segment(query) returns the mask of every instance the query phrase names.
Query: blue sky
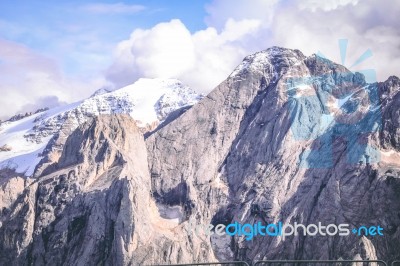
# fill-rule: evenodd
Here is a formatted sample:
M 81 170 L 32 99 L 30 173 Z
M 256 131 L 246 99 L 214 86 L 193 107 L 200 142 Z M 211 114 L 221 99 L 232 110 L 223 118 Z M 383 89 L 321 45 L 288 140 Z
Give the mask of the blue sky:
M 206 13 L 204 8 L 206 1 L 188 1 L 182 0 L 154 1 L 127 1 L 123 2 L 113 1 L 104 1 L 100 2 L 92 1 L 39 1 L 18 0 L 14 1 L 0 1 L 0 37 L 22 44 L 44 55 L 57 58 L 67 73 L 84 71 L 83 66 L 80 61 L 85 60 L 95 60 L 98 64 L 98 68 L 104 67 L 111 60 L 112 50 L 117 43 L 127 38 L 134 28 L 149 28 L 160 22 L 178 18 L 186 25 L 189 30 L 195 31 L 205 27 L 204 18 Z
M 306 55 L 320 52 L 334 61 L 341 62 L 338 40 L 348 39 L 346 65 L 353 71 L 368 69 L 376 71 L 378 80 L 382 81 L 391 75 L 399 75 L 400 55 L 400 30 L 398 19 L 400 4 L 391 0 L 381 0 L 378 5 L 375 0 L 195 0 L 140 0 L 56 1 L 0 0 L 0 107 L 0 120 L 17 113 L 34 110 L 43 107 L 52 107 L 80 100 L 91 95 L 95 90 L 105 86 L 116 89 L 134 82 L 140 78 L 177 78 L 201 93 L 207 93 L 227 77 L 246 55 L 274 46 L 299 49 Z M 353 69 L 352 64 L 368 49 L 373 55 Z

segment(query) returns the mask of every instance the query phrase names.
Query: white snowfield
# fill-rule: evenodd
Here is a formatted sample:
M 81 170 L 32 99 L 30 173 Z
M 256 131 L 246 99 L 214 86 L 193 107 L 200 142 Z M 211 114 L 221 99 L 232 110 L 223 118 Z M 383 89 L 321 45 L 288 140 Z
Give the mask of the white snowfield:
M 55 108 L 12 122 L 6 122 L 0 125 L 0 148 L 4 145 L 11 147 L 11 151 L 0 151 L 0 168 L 9 167 L 14 168 L 19 173 L 23 173 L 27 176 L 32 175 L 36 165 L 38 164 L 41 158 L 41 154 L 49 141 L 61 128 L 62 125 L 67 122 L 71 129 L 75 129 L 81 124 L 87 121 L 90 117 L 102 114 L 128 114 L 135 119 L 140 127 L 146 127 L 156 123 L 162 122 L 170 113 L 183 107 L 190 106 L 200 100 L 203 96 L 199 94 L 178 80 L 174 79 L 140 79 L 133 84 L 111 92 L 102 94 L 96 94 L 88 99 L 61 107 Z

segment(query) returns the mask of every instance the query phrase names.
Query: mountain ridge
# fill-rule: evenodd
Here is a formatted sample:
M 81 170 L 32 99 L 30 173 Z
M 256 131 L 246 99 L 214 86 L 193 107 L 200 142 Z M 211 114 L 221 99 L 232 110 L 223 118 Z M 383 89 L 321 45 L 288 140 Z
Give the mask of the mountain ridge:
M 2 209 L 0 233 L 0 264 L 15 260 L 20 264 L 43 265 L 47 263 L 73 265 L 115 264 L 120 265 L 149 265 L 237 260 L 252 261 L 266 259 L 313 259 L 317 260 L 360 259 L 393 261 L 400 258 L 400 152 L 399 148 L 400 124 L 400 81 L 393 77 L 382 83 L 367 84 L 362 76 L 317 56 L 305 57 L 299 51 L 275 47 L 245 58 L 227 79 L 192 107 L 145 138 L 132 118 L 120 115 L 97 116 L 66 136 L 66 143 L 55 167 L 47 166 L 41 174 L 14 193 L 4 185 L 0 195 L 7 200 L 7 205 Z M 346 223 L 352 226 L 379 225 L 384 228 L 385 236 L 321 236 L 257 237 L 247 242 L 244 236 L 203 236 L 189 231 L 188 224 L 225 224 L 236 221 L 243 224 L 266 223 Z
M 100 93 L 96 93 L 87 99 L 64 106 L 36 113 L 17 120 L 3 123 L 0 133 L 0 146 L 7 145 L 11 150 L 0 153 L 0 164 L 4 167 L 14 167 L 19 173 L 24 173 L 28 176 L 34 174 L 35 167 L 51 149 L 52 143 L 57 142 L 56 151 L 61 149 L 62 140 L 76 128 L 92 117 L 101 114 L 124 113 L 129 114 L 137 120 L 139 125 L 145 132 L 155 129 L 158 124 L 163 122 L 167 117 L 172 112 L 192 105 L 203 97 L 178 80 L 172 79 L 139 79 L 136 83 L 117 90 Z

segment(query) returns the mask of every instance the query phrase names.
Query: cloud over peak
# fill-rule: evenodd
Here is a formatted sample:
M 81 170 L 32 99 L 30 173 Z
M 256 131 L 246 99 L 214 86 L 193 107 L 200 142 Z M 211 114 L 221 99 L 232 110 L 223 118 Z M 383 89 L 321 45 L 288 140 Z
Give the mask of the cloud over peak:
M 2 5 L 4 18 L 0 20 L 0 34 L 13 41 L 3 41 L 0 35 L 0 93 L 1 117 L 13 115 L 33 102 L 44 105 L 46 101 L 54 105 L 79 100 L 105 85 L 117 88 L 130 84 L 142 77 L 149 78 L 162 77 L 179 79 L 200 92 L 207 93 L 227 77 L 246 55 L 275 46 L 298 49 L 306 55 L 320 52 L 333 61 L 341 62 L 338 39 L 348 39 L 348 52 L 344 63 L 353 71 L 375 68 L 378 82 L 384 80 L 391 75 L 399 75 L 398 68 L 400 64 L 400 29 L 397 24 L 400 5 L 393 4 L 393 0 L 381 0 L 378 5 L 374 0 L 227 0 L 206 0 L 197 6 L 188 1 L 150 1 L 145 6 L 127 1 L 119 1 L 79 2 L 80 7 L 72 10 L 70 4 L 46 4 L 50 9 L 35 5 L 36 12 L 23 13 L 25 9 L 11 15 L 20 23 L 15 23 L 5 15 L 18 8 L 14 5 Z M 354 63 L 367 50 L 372 51 L 373 56 L 353 67 Z M 145 11 L 147 16 L 136 15 L 133 22 L 131 15 Z M 35 26 L 36 21 L 45 22 L 40 28 Z M 28 14 L 32 20 L 23 20 Z M 46 23 L 50 17 L 54 23 Z M 147 12 L 157 9 L 161 12 Z M 66 17 L 69 23 L 62 23 Z M 198 23 L 200 17 L 204 23 Z M 59 26 L 60 20 L 64 29 Z M 19 44 L 26 43 L 28 47 Z
M 135 29 L 129 39 L 120 43 L 116 50 L 116 59 L 114 63 L 107 71 L 107 78 L 119 87 L 129 84 L 141 77 L 152 78 L 160 77 L 165 78 L 177 78 L 189 84 L 194 88 L 206 93 L 225 78 L 237 63 L 247 54 L 245 36 L 249 37 L 256 32 L 260 25 L 260 20 L 243 20 L 239 22 L 229 18 L 224 28 L 219 32 L 213 27 L 198 31 L 192 34 L 180 20 L 175 19 L 168 22 L 161 23 L 148 30 Z
M 350 66 L 368 49 L 372 51 L 373 57 L 349 70 L 355 71 L 370 68 L 376 69 L 378 80 L 383 80 L 397 72 L 400 61 L 400 32 L 396 21 L 392 19 L 394 12 L 388 12 L 392 0 L 382 0 L 378 8 L 373 0 L 329 0 L 325 1 L 307 0 L 255 0 L 250 3 L 246 0 L 214 0 L 205 7 L 208 13 L 205 19 L 208 28 L 191 33 L 179 19 L 161 23 L 147 30 L 134 30 L 130 38 L 118 44 L 114 63 L 107 72 L 106 78 L 118 86 L 125 85 L 141 77 L 171 77 L 179 79 L 206 94 L 227 77 L 246 55 L 274 46 L 298 49 L 308 55 L 321 52 L 330 59 L 341 62 L 338 40 L 344 38 L 349 40 L 349 48 L 346 61 Z M 384 10 L 386 15 L 379 20 L 371 20 L 371 14 L 378 19 Z

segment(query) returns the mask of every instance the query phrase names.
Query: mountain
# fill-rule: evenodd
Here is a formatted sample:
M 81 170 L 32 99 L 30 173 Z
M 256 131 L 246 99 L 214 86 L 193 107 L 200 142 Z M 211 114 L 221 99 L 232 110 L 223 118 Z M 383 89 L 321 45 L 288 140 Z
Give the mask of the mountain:
M 26 179 L 6 169 L 2 172 L 0 196 L 2 200 L 0 235 L 0 264 L 36 265 L 151 265 L 215 261 L 244 260 L 250 262 L 263 259 L 364 259 L 400 260 L 400 79 L 393 76 L 384 82 L 368 84 L 361 73 L 353 73 L 342 66 L 314 55 L 307 57 L 297 50 L 274 47 L 246 57 L 230 76 L 205 97 L 184 112 L 174 116 L 150 134 L 143 134 L 142 123 L 125 114 L 95 115 L 49 145 L 60 147 L 60 154 L 37 167 L 33 178 Z M 236 222 L 243 224 L 319 224 L 328 225 L 349 224 L 349 235 L 320 235 L 256 236 L 246 241 L 246 235 L 207 235 L 194 233 L 192 225 L 227 224 Z M 384 228 L 383 234 L 356 234 L 351 231 L 372 226 Z
M 136 83 L 114 91 L 103 89 L 98 90 L 89 98 L 82 101 L 49 110 L 45 109 L 40 112 L 19 117 L 19 119 L 12 119 L 0 125 L 0 147 L 7 147 L 8 149 L 0 153 L 0 166 L 14 169 L 18 172 L 30 176 L 34 173 L 35 167 L 43 160 L 47 162 L 50 157 L 58 158 L 58 154 L 62 146 L 53 144 L 60 143 L 59 139 L 65 139 L 73 130 L 93 117 L 103 114 L 129 114 L 145 132 L 153 130 L 173 112 L 192 105 L 203 97 L 178 80 L 170 79 L 139 79 Z

